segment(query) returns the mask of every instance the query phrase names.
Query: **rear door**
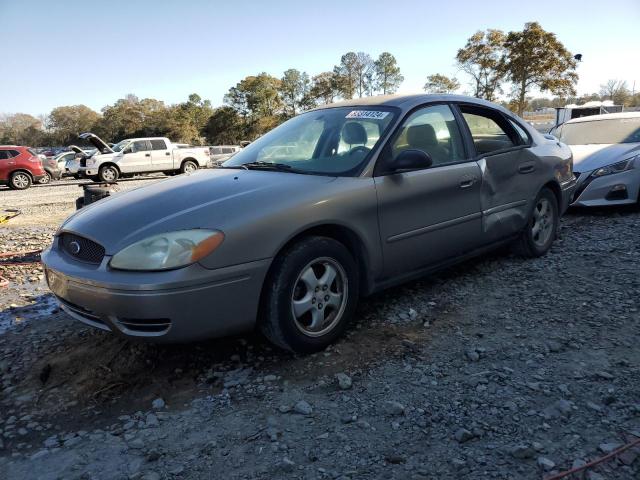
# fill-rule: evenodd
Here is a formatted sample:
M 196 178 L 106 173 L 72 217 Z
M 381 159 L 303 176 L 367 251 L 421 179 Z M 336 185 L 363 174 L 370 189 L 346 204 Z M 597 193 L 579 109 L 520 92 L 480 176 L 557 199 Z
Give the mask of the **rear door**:
M 495 109 L 476 105 L 460 104 L 459 108 L 465 123 L 465 130 L 471 140 L 482 175 L 481 203 L 483 216 L 482 221 L 483 237 L 488 243 L 517 233 L 525 226 L 534 200 L 540 187 L 538 177 L 541 171 L 541 162 L 530 150 L 530 140 L 524 129 Z
M 0 180 L 4 181 L 8 180 L 9 170 L 10 172 L 10 167 L 9 163 L 11 158 L 8 150 L 0 149 Z
M 172 152 L 168 149 L 168 145 L 164 139 L 150 139 L 151 149 L 151 156 L 152 166 L 154 171 L 170 170 L 174 169 Z
M 444 261 L 474 249 L 480 243 L 481 221 L 480 196 L 480 170 L 478 164 L 470 158 L 465 148 L 460 128 L 449 105 L 438 104 L 421 107 L 408 116 L 383 150 L 381 159 L 382 171 L 376 170 L 375 182 L 378 198 L 380 232 L 384 255 L 386 277 L 394 277 Z M 406 149 L 417 149 L 427 152 L 433 159 L 433 164 L 430 168 L 400 173 L 384 173 L 384 164 Z
M 126 173 L 131 173 L 152 171 L 151 148 L 150 142 L 146 140 L 135 140 L 126 149 L 122 159 L 120 162 L 121 170 Z

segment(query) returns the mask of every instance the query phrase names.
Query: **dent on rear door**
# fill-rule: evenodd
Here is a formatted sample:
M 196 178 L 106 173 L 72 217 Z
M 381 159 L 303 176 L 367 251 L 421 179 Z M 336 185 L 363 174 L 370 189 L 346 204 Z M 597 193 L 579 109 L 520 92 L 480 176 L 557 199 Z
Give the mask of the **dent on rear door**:
M 482 230 L 487 241 L 493 241 L 519 232 L 526 224 L 531 204 L 536 193 L 537 178 L 540 174 L 539 160 L 527 148 L 491 155 L 478 160 L 478 164 L 482 173 L 481 203 L 483 214 Z

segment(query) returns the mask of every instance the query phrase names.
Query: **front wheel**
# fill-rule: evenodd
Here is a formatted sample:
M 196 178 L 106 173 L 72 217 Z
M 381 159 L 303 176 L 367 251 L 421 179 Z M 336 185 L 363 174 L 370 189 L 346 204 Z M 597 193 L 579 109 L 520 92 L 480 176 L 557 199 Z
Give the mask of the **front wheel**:
M 197 170 L 198 169 L 198 165 L 194 162 L 190 160 L 187 160 L 182 164 L 181 169 L 181 173 L 191 173 Z
M 310 353 L 324 349 L 340 336 L 354 313 L 358 301 L 359 283 L 357 267 L 353 257 L 344 245 L 334 239 L 323 237 L 309 237 L 299 242 L 277 257 L 265 285 L 259 325 L 262 331 L 271 342 L 285 349 L 298 353 Z
M 106 165 L 99 168 L 98 177 L 100 181 L 108 183 L 112 183 L 116 182 L 119 176 L 119 171 L 115 166 L 111 165 Z
M 559 212 L 557 199 L 552 191 L 547 188 L 543 188 L 536 198 L 533 210 L 526 228 L 522 233 L 516 245 L 517 252 L 526 257 L 538 257 L 544 255 L 550 248 L 557 235 L 559 220 Z
M 9 183 L 9 188 L 16 190 L 24 190 L 30 187 L 32 183 L 32 180 L 30 175 L 24 172 L 15 172 L 10 176 Z

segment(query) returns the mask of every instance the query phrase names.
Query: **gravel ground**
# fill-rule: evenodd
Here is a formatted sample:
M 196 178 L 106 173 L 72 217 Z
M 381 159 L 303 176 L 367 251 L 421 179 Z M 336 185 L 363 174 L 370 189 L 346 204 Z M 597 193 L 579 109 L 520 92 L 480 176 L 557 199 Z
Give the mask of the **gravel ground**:
M 562 220 L 562 236 L 546 257 L 526 261 L 502 251 L 365 299 L 346 337 L 323 353 L 305 357 L 292 356 L 273 348 L 256 334 L 182 346 L 159 346 L 131 343 L 81 325 L 60 313 L 46 292 L 39 266 L 2 267 L 2 274 L 12 282 L 0 294 L 0 470 L 9 479 L 189 479 L 210 478 L 251 479 L 540 479 L 600 457 L 640 435 L 640 339 L 638 211 L 572 212 Z M 34 248 L 48 243 L 59 218 L 34 225 L 28 213 L 22 221 L 0 229 L 0 251 Z M 640 449 L 636 447 L 572 479 L 640 479 Z M 12 197 L 26 203 L 41 193 L 33 189 L 30 196 Z M 58 201 L 69 214 L 69 199 Z

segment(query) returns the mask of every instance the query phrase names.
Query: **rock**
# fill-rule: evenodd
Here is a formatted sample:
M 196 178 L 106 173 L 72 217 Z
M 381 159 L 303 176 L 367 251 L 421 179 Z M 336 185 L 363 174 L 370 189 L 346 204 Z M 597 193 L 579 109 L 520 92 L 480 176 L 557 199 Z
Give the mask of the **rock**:
M 391 464 L 400 464 L 405 462 L 406 460 L 402 455 L 396 454 L 388 454 L 386 455 L 385 456 L 385 461 Z
M 534 449 L 524 444 L 520 444 L 512 448 L 510 453 L 514 458 L 521 459 L 528 459 L 533 457 L 535 453 Z
M 405 407 L 397 401 L 385 401 L 383 405 L 384 411 L 386 414 L 394 416 L 403 415 L 405 411 Z
M 286 457 L 284 457 L 280 463 L 280 469 L 284 471 L 285 472 L 292 472 L 295 468 L 296 464 L 293 461 Z
M 263 380 L 266 382 L 273 382 L 277 380 L 277 376 L 272 374 L 267 374 L 269 375 L 265 375 Z
M 588 471 L 587 471 L 585 476 L 585 480 L 605 480 L 605 477 L 604 477 L 598 473 L 591 470 L 590 470 Z
M 547 347 L 551 353 L 557 353 L 562 350 L 562 346 L 559 342 L 555 341 L 551 341 L 547 342 Z
M 551 460 L 545 457 L 538 457 L 537 462 L 538 466 L 542 468 L 545 471 L 549 471 L 555 468 L 555 463 Z
M 622 446 L 622 443 L 611 442 L 609 443 L 604 443 L 600 444 L 598 448 L 602 453 L 607 454 L 611 453 L 612 452 L 618 448 Z
M 143 474 L 140 478 L 142 480 L 160 480 L 161 478 L 160 474 L 154 471 L 148 471 Z
M 474 348 L 470 349 L 465 350 L 465 355 L 468 360 L 472 362 L 475 362 L 479 361 L 480 357 L 478 351 Z
M 343 373 L 338 373 L 336 376 L 340 389 L 345 390 L 349 390 L 352 386 L 352 378 L 347 375 Z
M 278 407 L 278 411 L 283 414 L 291 412 L 293 409 L 294 408 L 288 405 L 281 405 Z
M 30 460 L 36 460 L 41 458 L 49 454 L 49 450 L 48 449 L 44 449 L 35 453 L 30 456 Z
M 156 427 L 160 425 L 159 421 L 156 415 L 152 413 L 148 413 L 150 414 L 147 414 L 145 419 L 145 423 L 147 427 Z
M 615 376 L 609 372 L 605 371 L 599 371 L 595 373 L 595 376 L 598 378 L 606 380 L 611 380 L 615 378 Z
M 165 408 L 165 401 L 161 398 L 156 398 L 152 403 L 152 408 L 156 410 L 159 410 Z
M 294 409 L 295 412 L 302 415 L 310 415 L 313 411 L 313 409 L 311 405 L 307 402 L 303 400 L 301 400 L 295 404 Z
M 459 443 L 463 443 L 474 438 L 474 434 L 470 431 L 464 428 L 460 428 L 455 432 L 454 436 L 455 440 Z

